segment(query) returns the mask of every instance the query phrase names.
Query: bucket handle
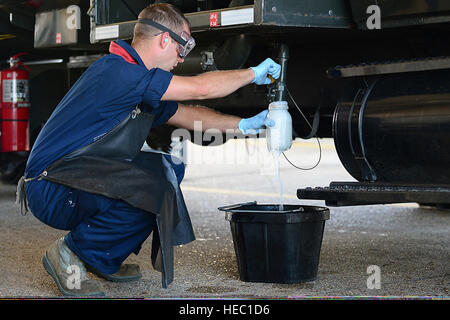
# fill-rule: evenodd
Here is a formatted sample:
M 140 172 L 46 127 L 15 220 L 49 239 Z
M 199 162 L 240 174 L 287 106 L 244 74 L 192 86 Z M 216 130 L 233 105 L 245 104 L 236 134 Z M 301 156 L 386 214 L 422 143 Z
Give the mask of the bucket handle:
M 219 207 L 218 210 L 222 211 L 226 211 L 246 205 L 255 205 L 258 203 L 255 201 L 251 201 L 253 202 L 249 202 L 237 204 L 225 206 Z

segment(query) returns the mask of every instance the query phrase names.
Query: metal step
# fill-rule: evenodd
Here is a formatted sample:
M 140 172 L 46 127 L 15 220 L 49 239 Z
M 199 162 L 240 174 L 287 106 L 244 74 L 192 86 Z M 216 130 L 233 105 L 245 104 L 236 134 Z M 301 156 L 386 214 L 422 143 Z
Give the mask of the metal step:
M 441 57 L 433 57 L 418 59 L 394 61 L 377 62 L 369 63 L 363 63 L 358 65 L 338 66 L 327 70 L 327 74 L 329 78 L 343 78 L 361 76 L 366 76 L 399 73 L 446 69 L 450 68 L 450 57 L 446 56 Z
M 327 206 L 346 206 L 363 205 L 416 202 L 422 204 L 441 205 L 444 207 L 450 206 L 450 185 L 437 186 L 419 185 L 404 185 L 384 183 L 337 182 L 333 182 L 327 187 L 322 187 L 299 189 L 297 191 L 297 197 L 300 199 L 325 200 Z

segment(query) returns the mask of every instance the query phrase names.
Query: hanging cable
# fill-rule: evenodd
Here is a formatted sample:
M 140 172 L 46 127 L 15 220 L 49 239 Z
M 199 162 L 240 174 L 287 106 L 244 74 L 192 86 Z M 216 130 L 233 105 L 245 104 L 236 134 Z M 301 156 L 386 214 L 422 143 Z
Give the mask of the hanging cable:
M 283 151 L 283 155 L 288 162 L 294 167 L 300 170 L 311 170 L 317 167 L 321 161 L 322 154 L 322 150 L 319 138 L 318 138 L 316 134 L 315 137 L 318 143 L 319 149 L 319 158 L 316 164 L 313 166 L 309 168 L 304 168 L 297 166 L 290 161 L 287 157 Z M 290 92 L 287 86 L 286 87 L 287 93 L 297 109 L 300 113 L 312 131 L 314 129 L 304 114 L 298 106 Z

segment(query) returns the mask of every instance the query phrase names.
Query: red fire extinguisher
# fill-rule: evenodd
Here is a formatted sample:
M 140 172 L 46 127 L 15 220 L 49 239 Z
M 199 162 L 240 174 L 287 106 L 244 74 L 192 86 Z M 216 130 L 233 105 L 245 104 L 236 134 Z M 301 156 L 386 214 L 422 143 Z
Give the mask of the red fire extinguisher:
M 20 61 L 19 57 L 27 53 L 22 52 L 12 56 L 9 60 L 10 68 L 0 71 L 0 108 L 1 152 L 10 152 L 29 151 L 29 109 L 30 105 L 29 96 L 29 68 Z

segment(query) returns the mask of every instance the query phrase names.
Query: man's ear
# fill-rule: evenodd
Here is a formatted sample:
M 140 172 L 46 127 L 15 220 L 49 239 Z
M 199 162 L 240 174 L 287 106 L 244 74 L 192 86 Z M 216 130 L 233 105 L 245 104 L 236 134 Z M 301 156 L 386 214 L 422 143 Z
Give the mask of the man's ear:
M 166 48 L 166 47 L 169 43 L 169 33 L 167 32 L 166 32 L 162 33 L 162 34 L 160 42 L 161 40 L 161 47 Z

